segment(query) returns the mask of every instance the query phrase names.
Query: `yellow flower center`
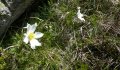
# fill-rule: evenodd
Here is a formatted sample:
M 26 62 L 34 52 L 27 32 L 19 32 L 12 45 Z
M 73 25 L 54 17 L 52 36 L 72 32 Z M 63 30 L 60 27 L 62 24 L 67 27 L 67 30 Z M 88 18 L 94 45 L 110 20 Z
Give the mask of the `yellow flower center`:
M 29 39 L 31 40 L 35 38 L 35 35 L 32 31 L 28 36 Z

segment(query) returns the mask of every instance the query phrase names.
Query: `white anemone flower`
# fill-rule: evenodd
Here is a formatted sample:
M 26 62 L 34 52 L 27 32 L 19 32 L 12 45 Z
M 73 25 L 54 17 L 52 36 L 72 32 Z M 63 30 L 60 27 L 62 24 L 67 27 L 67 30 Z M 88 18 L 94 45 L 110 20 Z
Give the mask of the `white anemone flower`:
M 85 21 L 84 17 L 83 19 L 84 15 L 82 13 L 81 15 L 80 8 L 80 7 L 78 7 L 77 17 L 82 21 Z
M 27 25 L 27 26 L 23 28 L 27 28 L 27 32 L 24 34 L 25 36 L 23 40 L 26 44 L 30 43 L 31 48 L 34 49 L 35 49 L 36 46 L 41 46 L 41 44 L 37 39 L 42 37 L 44 34 L 40 32 L 35 32 L 37 25 L 37 23 L 36 23 L 32 25 L 28 24 Z

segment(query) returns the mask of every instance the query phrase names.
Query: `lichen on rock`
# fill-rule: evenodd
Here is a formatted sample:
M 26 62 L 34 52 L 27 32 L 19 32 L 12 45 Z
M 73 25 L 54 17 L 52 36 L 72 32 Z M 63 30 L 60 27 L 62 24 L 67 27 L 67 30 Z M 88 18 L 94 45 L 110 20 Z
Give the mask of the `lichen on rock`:
M 7 15 L 11 16 L 11 13 L 8 7 L 3 4 L 5 3 L 0 2 L 0 15 Z

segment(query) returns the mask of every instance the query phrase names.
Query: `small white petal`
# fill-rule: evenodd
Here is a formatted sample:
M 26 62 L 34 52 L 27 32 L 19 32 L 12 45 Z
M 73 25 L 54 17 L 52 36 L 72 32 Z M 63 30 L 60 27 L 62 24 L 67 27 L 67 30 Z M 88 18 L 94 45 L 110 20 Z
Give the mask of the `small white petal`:
M 81 14 L 80 9 L 80 7 L 78 7 L 77 17 L 82 21 L 84 21 L 86 20 L 82 17 L 85 15 Z
M 81 21 L 85 21 L 85 20 L 82 16 L 78 16 L 78 17 Z
M 24 36 L 27 36 L 27 33 L 24 33 Z
M 83 16 L 83 14 L 78 14 L 78 18 L 84 17 Z
M 81 7 L 77 7 L 77 8 L 79 11 Z
M 35 38 L 41 38 L 44 34 L 40 32 L 35 32 Z
M 35 23 L 36 28 L 37 27 L 37 23 Z
M 27 36 L 23 39 L 23 43 L 24 42 L 27 44 L 29 40 Z
M 27 24 L 27 33 L 30 29 L 31 25 L 29 24 Z
M 31 25 L 27 23 L 27 26 L 25 27 L 22 28 L 28 28 L 30 25 L 31 27 Z
M 85 21 L 85 19 L 83 18 L 78 18 L 82 21 Z
M 35 39 L 32 39 L 30 42 L 31 48 L 34 49 L 35 49 L 35 46 L 41 46 L 41 43 L 37 42 L 39 41 Z
M 34 24 L 29 27 L 28 28 L 27 32 L 34 32 L 36 30 L 37 24 Z
M 35 45 L 33 44 L 31 44 L 31 48 L 34 49 L 35 49 Z

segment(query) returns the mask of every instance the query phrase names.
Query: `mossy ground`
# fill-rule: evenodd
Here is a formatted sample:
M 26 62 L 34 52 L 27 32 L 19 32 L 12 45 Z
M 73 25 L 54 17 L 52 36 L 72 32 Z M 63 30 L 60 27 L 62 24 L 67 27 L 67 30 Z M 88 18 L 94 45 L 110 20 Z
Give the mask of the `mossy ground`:
M 118 70 L 120 67 L 120 49 L 119 51 L 120 43 L 120 35 L 114 31 L 112 25 L 117 24 L 118 20 L 119 17 L 117 16 L 119 12 L 120 5 L 119 4 L 115 5 L 109 0 L 64 0 L 52 1 L 52 0 L 47 2 L 47 4 L 40 5 L 36 6 L 34 11 L 30 12 L 30 14 L 24 14 L 25 16 L 21 18 L 19 18 L 14 24 L 18 26 L 11 26 L 6 36 L 3 40 L 1 44 L 0 68 L 2 70 L 54 70 Z M 35 48 L 37 49 L 34 50 L 30 48 L 29 44 L 25 44 L 23 41 L 24 34 L 26 30 L 22 28 L 28 23 L 33 24 L 36 22 L 39 23 L 36 31 L 38 31 L 44 33 L 44 36 L 40 39 L 39 40 L 42 44 L 43 45 Z M 86 21 L 84 22 L 80 22 L 76 15 L 78 6 L 82 7 L 81 8 L 81 12 L 86 15 L 85 17 Z M 11 46 L 12 47 L 6 50 L 4 49 L 8 47 L 10 47 Z

